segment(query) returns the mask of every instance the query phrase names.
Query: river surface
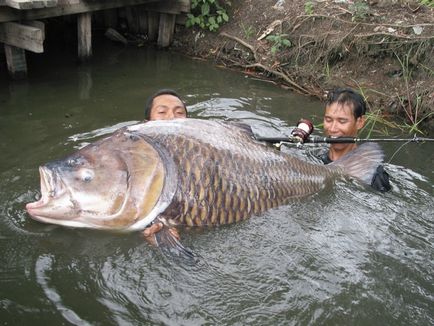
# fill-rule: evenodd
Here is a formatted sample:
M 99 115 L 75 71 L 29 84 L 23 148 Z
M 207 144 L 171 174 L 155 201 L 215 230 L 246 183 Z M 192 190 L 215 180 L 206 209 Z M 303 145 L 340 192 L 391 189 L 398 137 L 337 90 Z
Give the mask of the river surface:
M 72 56 L 39 56 L 29 58 L 30 77 L 26 82 L 14 83 L 0 80 L 0 325 L 434 325 L 434 319 L 434 195 L 434 146 L 430 144 L 410 144 L 401 148 L 399 143 L 382 144 L 386 154 L 386 168 L 391 176 L 392 191 L 383 195 L 352 180 L 339 180 L 318 194 L 298 200 L 235 225 L 181 232 L 182 242 L 201 257 L 196 264 L 171 259 L 144 241 L 140 233 L 119 234 L 101 231 L 68 228 L 42 224 L 30 219 L 24 208 L 26 203 L 40 198 L 38 165 L 62 157 L 120 127 L 138 122 L 143 118 L 143 106 L 147 96 L 162 87 L 176 88 L 185 99 L 191 117 L 245 121 L 261 136 L 286 135 L 301 117 L 321 119 L 322 103 L 280 88 L 275 85 L 168 52 L 107 45 L 96 49 L 95 58 L 88 66 L 77 66 Z M 305 145 L 304 149 L 284 148 L 289 152 L 309 158 L 316 149 Z

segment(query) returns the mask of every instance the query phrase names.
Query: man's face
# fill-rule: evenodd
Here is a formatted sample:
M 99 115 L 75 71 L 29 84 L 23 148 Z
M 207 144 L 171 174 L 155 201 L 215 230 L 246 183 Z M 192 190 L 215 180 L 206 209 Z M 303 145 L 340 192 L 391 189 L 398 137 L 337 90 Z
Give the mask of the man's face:
M 363 127 L 365 121 L 363 116 L 356 119 L 353 113 L 352 107 L 346 104 L 340 104 L 336 102 L 326 107 L 324 117 L 324 131 L 327 136 L 336 137 L 356 137 L 359 129 Z
M 183 104 L 180 99 L 175 96 L 167 94 L 166 94 L 155 97 L 152 104 L 150 116 L 150 120 L 168 120 L 180 118 L 186 118 L 186 111 Z

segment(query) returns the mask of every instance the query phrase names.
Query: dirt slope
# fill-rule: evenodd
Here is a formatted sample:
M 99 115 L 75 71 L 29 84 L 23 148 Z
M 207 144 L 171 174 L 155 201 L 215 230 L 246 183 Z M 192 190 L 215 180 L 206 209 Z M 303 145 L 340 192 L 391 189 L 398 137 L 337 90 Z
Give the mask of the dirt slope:
M 302 0 L 240 0 L 232 2 L 228 10 L 230 21 L 214 33 L 197 28 L 178 27 L 172 49 L 193 56 L 213 60 L 219 64 L 275 81 L 298 92 L 323 98 L 327 90 L 337 86 L 353 87 L 364 93 L 372 112 L 381 112 L 381 117 L 402 117 L 402 124 L 414 124 L 423 120 L 418 126 L 429 135 L 434 128 L 434 9 L 420 4 L 416 1 L 378 0 L 353 2 L 349 0 L 321 0 L 316 1 Z

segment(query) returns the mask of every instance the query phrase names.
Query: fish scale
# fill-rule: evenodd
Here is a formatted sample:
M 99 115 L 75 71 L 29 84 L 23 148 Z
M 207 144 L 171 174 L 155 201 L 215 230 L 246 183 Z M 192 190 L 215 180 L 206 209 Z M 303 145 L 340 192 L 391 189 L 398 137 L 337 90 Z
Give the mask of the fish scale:
M 302 161 L 282 153 L 253 140 L 251 134 L 235 126 L 226 127 L 224 139 L 220 139 L 213 143 L 209 138 L 209 134 L 190 133 L 187 125 L 185 129 L 173 133 L 168 130 L 150 134 L 153 140 L 164 147 L 171 156 L 179 170 L 186 173 L 179 173 L 178 187 L 172 202 L 163 214 L 174 223 L 194 226 L 231 224 L 261 213 L 271 208 L 287 203 L 291 198 L 316 192 L 324 186 L 324 179 L 336 173 L 331 169 Z M 219 143 L 231 140 L 231 148 L 221 149 Z M 160 134 L 166 132 L 170 133 L 170 137 Z

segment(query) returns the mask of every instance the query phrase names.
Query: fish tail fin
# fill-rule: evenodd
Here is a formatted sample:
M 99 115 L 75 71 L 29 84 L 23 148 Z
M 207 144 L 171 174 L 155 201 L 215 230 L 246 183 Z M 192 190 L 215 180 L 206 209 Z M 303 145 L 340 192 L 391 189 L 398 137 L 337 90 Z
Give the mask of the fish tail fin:
M 384 154 L 380 146 L 376 143 L 363 143 L 356 148 L 339 159 L 330 164 L 331 165 L 341 168 L 344 173 L 351 176 L 359 179 L 368 184 L 371 184 L 372 179 L 378 166 L 383 162 Z

